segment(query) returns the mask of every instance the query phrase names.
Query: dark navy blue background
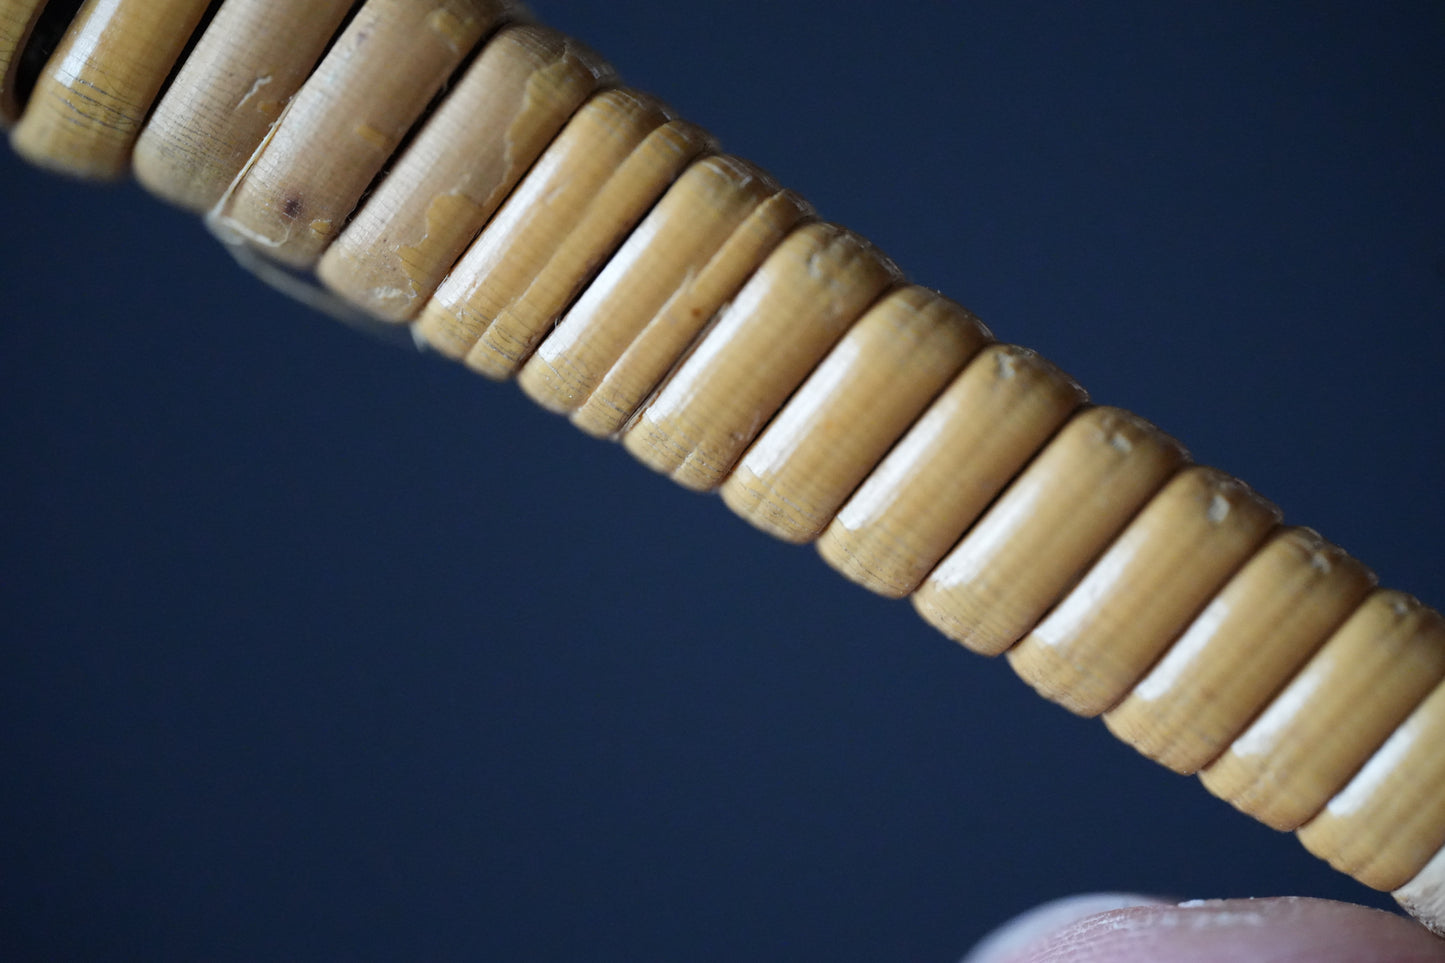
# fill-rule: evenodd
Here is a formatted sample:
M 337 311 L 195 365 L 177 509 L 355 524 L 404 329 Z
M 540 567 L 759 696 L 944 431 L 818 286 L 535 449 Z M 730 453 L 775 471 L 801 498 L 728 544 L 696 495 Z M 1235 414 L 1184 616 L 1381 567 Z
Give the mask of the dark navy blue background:
M 953 647 L 898 604 L 853 589 L 804 550 L 782 546 L 530 405 L 517 390 L 367 339 L 286 303 L 231 267 L 194 221 L 127 189 L 96 191 L 37 174 L 0 156 L 0 305 L 0 957 L 18 960 L 468 959 L 953 960 L 992 925 L 1042 899 L 1086 889 L 1130 888 L 1195 897 L 1294 893 L 1380 901 L 1312 856 L 1029 692 L 1006 668 Z M 971 305 L 1002 337 L 1038 348 L 1083 380 L 1098 400 L 1139 410 L 1377 568 L 1384 582 L 1445 604 L 1445 404 L 1445 13 L 1436 2 L 1361 5 L 949 3 L 535 1 L 538 15 L 605 50 L 623 72 L 810 197 L 826 216 L 868 234 L 918 278 Z

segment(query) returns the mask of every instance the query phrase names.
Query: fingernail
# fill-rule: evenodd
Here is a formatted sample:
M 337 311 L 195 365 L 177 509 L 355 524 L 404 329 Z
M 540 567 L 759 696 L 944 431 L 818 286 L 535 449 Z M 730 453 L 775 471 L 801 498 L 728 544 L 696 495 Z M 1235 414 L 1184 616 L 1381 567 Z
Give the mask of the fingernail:
M 1153 905 L 1169 905 L 1172 901 L 1144 895 L 1125 893 L 1096 893 L 1063 898 L 1043 904 L 1016 917 L 988 935 L 963 959 L 961 963 L 1007 963 L 1045 937 L 1081 919 L 1126 907 Z

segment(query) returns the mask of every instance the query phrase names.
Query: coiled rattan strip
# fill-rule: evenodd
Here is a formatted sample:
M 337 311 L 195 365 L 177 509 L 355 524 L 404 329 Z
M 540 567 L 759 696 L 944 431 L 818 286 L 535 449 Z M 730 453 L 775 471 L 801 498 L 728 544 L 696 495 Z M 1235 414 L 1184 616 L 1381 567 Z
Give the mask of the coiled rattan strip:
M 903 282 L 894 264 L 856 235 L 826 223 L 795 224 L 807 207 L 789 201 L 781 221 L 700 301 L 687 294 L 742 231 L 742 212 L 720 220 L 715 237 L 658 288 L 576 395 L 546 387 L 594 326 L 608 324 L 589 283 L 625 302 L 654 251 L 626 237 L 641 222 L 646 236 L 685 235 L 694 206 L 667 207 L 668 189 L 712 143 L 648 97 L 620 90 L 604 93 L 567 123 L 423 310 L 418 330 L 445 351 L 494 376 L 508 376 L 533 357 L 528 389 L 564 411 L 606 381 L 605 371 L 674 304 L 692 305 L 696 322 L 661 355 L 664 359 L 607 429 L 648 464 L 699 490 L 724 485 L 731 505 L 764 528 L 801 541 L 823 532 L 823 557 L 857 581 L 885 594 L 913 594 L 918 610 L 955 639 L 991 655 L 1016 647 L 1010 659 L 1037 689 L 1079 711 L 1102 711 L 1114 731 L 1182 772 L 1203 769 L 1210 789 L 1276 825 L 1297 825 L 1308 848 L 1369 885 L 1388 888 L 1429 927 L 1445 929 L 1445 661 L 1440 616 L 1399 593 L 1372 592 L 1373 574 L 1340 550 L 1298 527 L 1259 543 L 1278 520 L 1273 508 L 1221 473 L 1190 467 L 1179 443 L 1135 416 L 1110 408 L 1078 408 L 1084 395 L 1066 376 L 1022 350 L 993 346 L 963 365 L 986 336 L 967 313 Z M 140 7 L 132 0 L 92 0 L 48 67 L 13 136 L 30 160 L 78 176 L 107 178 L 124 171 L 144 119 L 206 5 L 180 0 Z M 256 208 L 310 228 L 277 240 L 236 212 L 267 165 L 267 134 L 216 219 L 290 265 L 314 264 L 443 77 L 432 68 L 381 94 L 388 129 L 362 124 L 323 97 L 281 125 L 296 132 L 341 123 L 364 158 L 333 144 L 348 182 L 296 191 L 291 173 L 265 188 Z M 447 74 L 511 11 L 503 4 L 367 0 L 355 21 L 411 25 L 451 51 Z M 951 339 L 922 359 L 868 345 L 875 325 L 897 338 L 932 306 L 951 318 Z M 372 44 L 338 41 L 322 68 L 346 86 L 375 64 Z M 0 50 L 13 65 L 35 9 L 21 9 L 0 27 Z M 161 155 L 194 126 L 171 115 L 151 130 Z M 82 63 L 87 105 L 62 106 L 73 63 Z M 1148 626 L 1116 656 L 1100 626 Z M 1155 585 L 1170 559 L 1191 560 L 1175 573 L 1188 587 Z M 1351 699 L 1352 738 L 1328 738 Z M 1354 662 L 1382 685 L 1346 687 Z M 81 118 L 80 134 L 56 126 L 66 110 Z M 563 351 L 548 349 L 549 332 L 567 330 Z M 871 405 L 847 397 L 848 386 L 874 394 Z M 219 84 L 198 67 L 187 84 Z M 393 53 L 411 41 L 398 32 L 384 48 Z M 1311 765 L 1290 764 L 1307 744 Z

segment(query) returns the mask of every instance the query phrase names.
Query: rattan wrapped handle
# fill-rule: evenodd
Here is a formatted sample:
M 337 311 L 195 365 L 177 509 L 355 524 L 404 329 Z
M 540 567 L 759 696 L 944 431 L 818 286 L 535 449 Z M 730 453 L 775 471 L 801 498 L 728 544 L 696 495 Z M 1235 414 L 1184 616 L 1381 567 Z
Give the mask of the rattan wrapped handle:
M 1308 529 L 1282 526 L 1278 510 L 1235 478 L 1194 464 L 1178 441 L 1129 412 L 1093 404 L 1065 373 L 1027 350 L 1001 344 L 962 306 L 906 281 L 899 267 L 862 237 L 818 218 L 808 204 L 650 96 L 621 86 L 603 59 L 504 0 L 374 0 L 297 5 L 287 0 L 89 0 L 45 59 L 25 54 L 57 30 L 40 2 L 0 0 L 0 109 L 17 151 L 32 162 L 84 178 L 116 178 L 131 166 L 154 194 L 207 215 L 216 234 L 262 263 L 317 273 L 334 298 L 493 378 L 517 377 L 528 395 L 693 490 L 720 490 L 725 504 L 755 526 L 794 543 L 816 541 L 827 563 L 873 592 L 904 597 L 946 635 L 985 655 L 1004 654 L 1026 682 L 1077 713 L 1102 716 L 1114 734 L 1274 827 L 1296 831 L 1309 850 L 1397 900 L 1442 936 L 1445 932 L 1445 619 L 1414 599 L 1378 588 L 1368 568 Z M 33 82 L 17 77 L 24 62 L 42 63 Z

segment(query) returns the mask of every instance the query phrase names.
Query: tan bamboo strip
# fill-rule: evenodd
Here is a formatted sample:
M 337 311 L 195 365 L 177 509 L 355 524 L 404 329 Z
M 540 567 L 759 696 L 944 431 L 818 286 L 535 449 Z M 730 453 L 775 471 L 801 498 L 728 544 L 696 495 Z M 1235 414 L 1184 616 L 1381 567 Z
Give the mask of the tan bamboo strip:
M 1246 562 L 1280 520 L 1280 511 L 1238 480 L 1210 468 L 1194 467 L 1180 473 L 1152 500 L 1074 589 L 1007 657 L 1017 673 L 1044 696 L 1083 716 L 1095 716 L 1114 706 L 1136 684 L 1240 566 Z
M 646 217 L 521 370 L 518 383 L 527 394 L 550 411 L 571 412 L 573 423 L 591 435 L 610 436 L 620 431 L 720 309 L 796 225 L 811 213 L 806 203 L 751 165 L 730 156 L 714 155 L 692 165 Z
M 18 101 L 15 87 L 24 49 L 46 4 L 46 0 L 0 0 L 0 128 L 8 128 L 20 117 L 22 105 Z
M 1445 844 L 1445 716 L 1445 685 L 1438 685 L 1323 811 L 1298 831 L 1299 838 L 1309 850 L 1360 881 L 1376 889 L 1391 890 L 1406 886 L 1422 872 Z
M 312 71 L 353 5 L 353 0 L 229 0 L 219 10 L 158 105 L 136 144 L 133 160 L 136 177 L 149 192 L 183 208 L 202 214 L 214 206 L 244 167 L 286 105 Z
M 1442 847 L 1419 874 L 1407 884 L 1393 891 L 1392 895 L 1403 908 L 1439 936 L 1445 937 L 1445 847 Z
M 131 150 L 151 107 L 206 11 L 209 0 L 87 0 L 44 69 L 11 137 L 14 150 L 33 164 L 70 176 L 99 180 L 119 179 L 128 173 Z
M 692 159 L 712 145 L 701 129 L 676 119 L 654 99 L 620 88 L 596 95 L 572 119 L 445 280 L 418 319 L 417 330 L 431 344 L 447 356 L 464 358 L 471 367 L 492 378 L 511 377 L 609 256 Z
M 1304 663 L 1363 601 L 1375 582 L 1371 571 L 1309 529 L 1293 528 L 1281 532 L 1262 548 L 1212 601 L 1156 665 L 1104 719 L 1112 732 L 1147 756 L 1179 772 L 1191 775 L 1217 758 Z
M 821 557 L 842 574 L 871 591 L 896 599 L 912 592 L 1011 480 L 1088 397 L 1081 387 L 1059 369 L 1030 350 L 1010 345 L 988 346 L 940 396 L 847 501 L 817 543 Z
M 1116 408 L 1097 407 L 1075 416 L 911 596 L 916 611 L 950 638 L 981 654 L 999 655 L 1029 632 L 1107 547 L 1128 522 L 1185 462 L 1188 455 L 1177 442 L 1144 420 Z
M 295 269 L 309 269 L 338 233 L 366 190 L 435 95 L 469 53 L 513 9 L 508 0 L 367 0 L 299 92 L 233 191 L 221 200 L 210 218 L 211 229 L 228 242 L 250 244 L 271 259 Z
M 624 446 L 643 463 L 693 490 L 709 490 L 721 483 L 746 448 L 798 386 L 862 313 L 900 277 L 896 266 L 865 240 L 834 225 L 813 222 L 792 232 L 747 283 L 696 348 L 622 437 Z
M 888 294 L 848 331 L 747 452 L 719 490 L 727 506 L 752 524 L 774 536 L 796 543 L 812 541 L 827 527 L 841 505 L 936 396 L 989 341 L 989 333 L 973 315 L 954 302 L 920 286 L 906 286 Z
M 479 232 L 576 110 L 603 84 L 613 80 L 611 68 L 589 49 L 549 29 L 528 25 L 503 29 L 484 49 L 387 176 L 320 261 L 317 273 L 330 288 L 374 316 L 391 321 L 407 321 L 416 316 Z
M 1445 675 L 1445 618 L 1401 592 L 1376 590 L 1222 756 L 1198 774 L 1210 791 L 1273 828 L 1290 831 L 1311 819 L 1336 794 Z

